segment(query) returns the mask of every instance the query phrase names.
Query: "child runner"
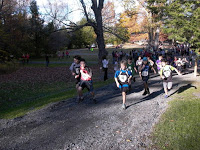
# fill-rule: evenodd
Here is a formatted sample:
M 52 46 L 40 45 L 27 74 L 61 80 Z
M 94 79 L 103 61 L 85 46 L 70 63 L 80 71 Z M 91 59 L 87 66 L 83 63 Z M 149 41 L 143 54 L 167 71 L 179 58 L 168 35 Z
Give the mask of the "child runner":
M 165 98 L 168 98 L 168 89 L 169 91 L 172 87 L 172 71 L 174 70 L 179 74 L 177 75 L 181 75 L 181 74 L 176 68 L 171 66 L 172 65 L 167 65 L 167 61 L 164 59 L 162 59 L 162 68 L 160 72 L 160 75 L 163 80 L 163 85 L 165 93 Z
M 134 73 L 138 71 L 137 70 L 135 66 L 134 62 L 132 62 L 132 57 L 129 56 L 128 58 L 128 62 L 127 67 L 130 72 L 131 70 L 133 80 L 135 83 L 135 80 Z
M 143 60 L 143 64 L 139 72 L 139 74 L 142 79 L 144 83 L 144 89 L 145 87 L 144 92 L 142 95 L 150 94 L 150 92 L 148 86 L 148 82 L 150 70 L 151 68 L 153 70 L 156 75 L 156 72 L 154 68 L 153 69 L 153 65 L 152 67 L 148 62 L 148 61 L 147 57 L 144 57 Z
M 114 65 L 114 74 L 118 69 L 118 64 L 117 60 L 115 60 Z
M 96 100 L 94 98 L 93 86 L 92 77 L 92 72 L 91 68 L 87 67 L 86 64 L 85 60 L 83 58 L 80 62 L 80 74 L 75 76 L 75 78 L 79 78 L 80 76 L 80 81 L 78 89 L 79 98 L 79 102 L 83 101 L 83 94 L 82 92 L 84 88 L 87 88 L 90 93 L 92 97 L 92 99 L 96 105 Z
M 187 65 L 188 62 L 186 57 L 183 57 L 182 61 L 184 70 L 186 69 Z
M 126 98 L 126 94 L 129 90 L 129 85 L 131 81 L 132 75 L 132 73 L 128 70 L 127 69 L 127 62 L 126 60 L 122 60 L 120 64 L 120 68 L 121 66 L 120 70 L 116 71 L 115 75 L 114 79 L 115 77 L 115 80 L 117 87 L 121 89 L 123 102 L 122 107 L 124 109 L 126 109 L 126 104 L 125 106 Z
M 103 68 L 102 66 L 104 73 L 104 80 L 105 82 L 108 78 L 108 66 L 109 60 L 107 60 L 106 56 L 103 56 L 102 59 L 102 64 Z
M 161 61 L 163 57 L 162 56 L 161 54 L 156 62 L 158 72 L 159 74 L 162 67 L 161 62 Z
M 75 79 L 76 77 L 76 84 L 75 82 L 77 91 L 78 93 L 78 88 L 80 81 L 80 77 L 77 77 L 75 76 L 80 74 L 80 63 L 81 57 L 79 55 L 75 55 L 77 56 L 74 56 L 74 61 L 71 65 L 70 68 L 69 68 L 72 74 L 72 77 L 73 75 Z M 79 97 L 78 98 L 79 100 Z
M 136 60 L 136 64 L 137 70 L 140 70 L 142 65 L 143 60 L 142 60 L 141 56 L 139 56 L 137 62 Z
M 181 58 L 179 57 L 177 61 L 176 60 L 176 65 L 179 72 L 181 73 L 182 71 L 182 67 L 183 63 Z

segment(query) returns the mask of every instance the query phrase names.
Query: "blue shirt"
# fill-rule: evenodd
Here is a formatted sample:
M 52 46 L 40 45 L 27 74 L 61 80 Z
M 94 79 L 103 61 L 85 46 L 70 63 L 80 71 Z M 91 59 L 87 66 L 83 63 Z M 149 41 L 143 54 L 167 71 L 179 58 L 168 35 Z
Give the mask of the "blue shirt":
M 149 72 L 150 68 L 149 64 L 146 64 L 145 66 L 141 71 L 143 77 L 148 77 L 149 76 Z
M 115 74 L 115 78 L 117 78 L 120 84 L 119 88 L 125 87 L 129 87 L 128 83 L 128 79 L 131 75 L 132 77 L 132 75 L 131 71 L 127 70 L 117 70 Z

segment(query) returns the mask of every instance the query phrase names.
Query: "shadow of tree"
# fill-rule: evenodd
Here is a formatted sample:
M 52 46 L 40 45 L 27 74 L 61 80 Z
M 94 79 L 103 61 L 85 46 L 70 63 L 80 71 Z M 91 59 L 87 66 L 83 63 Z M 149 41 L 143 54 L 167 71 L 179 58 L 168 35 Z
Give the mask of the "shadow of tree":
M 180 94 L 181 93 L 185 91 L 190 88 L 195 87 L 193 88 L 197 89 L 197 87 L 192 85 L 191 83 L 190 83 L 186 85 L 181 87 L 170 95 L 171 96 L 175 94 L 176 93 Z

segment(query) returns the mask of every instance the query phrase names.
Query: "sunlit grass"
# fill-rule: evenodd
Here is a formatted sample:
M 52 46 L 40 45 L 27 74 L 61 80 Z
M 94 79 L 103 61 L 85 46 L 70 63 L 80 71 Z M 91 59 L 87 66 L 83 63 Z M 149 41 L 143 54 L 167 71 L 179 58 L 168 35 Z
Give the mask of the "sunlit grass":
M 192 88 L 188 89 L 182 93 L 174 95 L 174 100 L 169 103 L 170 106 L 167 111 L 163 114 L 159 123 L 155 126 L 153 134 L 154 147 L 158 149 L 175 150 L 195 150 L 199 149 L 200 145 L 200 129 L 199 131 L 200 125 L 200 98 L 195 96 L 194 93 L 200 92 L 199 91 L 200 86 L 196 89 Z

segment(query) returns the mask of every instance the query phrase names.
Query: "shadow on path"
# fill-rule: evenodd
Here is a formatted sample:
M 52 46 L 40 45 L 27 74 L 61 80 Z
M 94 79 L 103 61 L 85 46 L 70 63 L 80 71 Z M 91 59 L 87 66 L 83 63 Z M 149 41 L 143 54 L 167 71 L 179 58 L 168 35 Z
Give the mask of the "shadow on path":
M 193 88 L 197 89 L 197 87 L 192 85 L 191 83 L 190 83 L 186 85 L 181 87 L 170 95 L 171 96 L 177 93 L 179 94 L 185 91 L 190 88 L 195 87 Z

